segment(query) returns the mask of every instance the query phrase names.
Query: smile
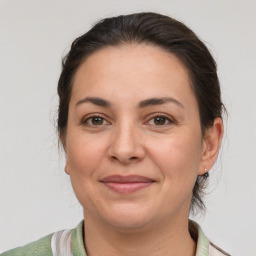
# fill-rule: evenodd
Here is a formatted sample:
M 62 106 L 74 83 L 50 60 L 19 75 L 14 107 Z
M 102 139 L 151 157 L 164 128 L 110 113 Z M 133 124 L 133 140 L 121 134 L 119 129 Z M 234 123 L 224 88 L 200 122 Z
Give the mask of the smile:
M 133 193 L 139 190 L 143 189 L 152 185 L 155 181 L 151 179 L 145 177 L 134 175 L 125 176 L 117 175 L 113 175 L 107 177 L 100 181 L 105 185 L 105 186 L 114 191 L 120 193 L 124 194 L 128 194 Z

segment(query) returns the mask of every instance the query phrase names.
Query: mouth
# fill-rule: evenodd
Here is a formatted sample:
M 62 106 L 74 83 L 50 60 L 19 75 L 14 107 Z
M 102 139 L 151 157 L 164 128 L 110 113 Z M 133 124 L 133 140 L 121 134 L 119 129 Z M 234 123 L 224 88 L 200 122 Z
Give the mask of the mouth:
M 130 194 L 148 187 L 154 183 L 155 183 L 155 181 L 146 177 L 135 175 L 124 176 L 118 175 L 114 175 L 106 177 L 99 181 L 110 189 L 116 192 L 124 194 Z

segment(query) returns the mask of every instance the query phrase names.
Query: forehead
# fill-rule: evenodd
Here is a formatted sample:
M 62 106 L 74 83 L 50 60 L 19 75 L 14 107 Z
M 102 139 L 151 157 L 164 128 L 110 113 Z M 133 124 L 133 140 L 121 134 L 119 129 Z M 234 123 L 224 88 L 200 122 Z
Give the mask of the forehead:
M 119 46 L 111 47 L 106 47 L 92 54 L 81 64 L 76 73 L 73 85 L 71 100 L 80 96 L 88 96 L 82 94 L 99 94 L 96 96 L 103 96 L 107 93 L 110 95 L 120 91 L 135 95 L 142 94 L 145 98 L 155 96 L 163 97 L 165 93 L 178 94 L 183 94 L 179 96 L 182 97 L 192 93 L 190 81 L 187 69 L 179 59 L 174 55 L 156 46 L 141 44 L 127 44 Z

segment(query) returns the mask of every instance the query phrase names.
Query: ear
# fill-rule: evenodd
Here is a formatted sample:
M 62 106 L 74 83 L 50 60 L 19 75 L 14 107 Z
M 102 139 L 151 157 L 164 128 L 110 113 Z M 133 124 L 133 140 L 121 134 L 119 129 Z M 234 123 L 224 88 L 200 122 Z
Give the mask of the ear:
M 66 135 L 62 134 L 60 135 L 59 136 L 60 142 L 62 145 L 63 149 L 65 153 L 66 159 L 66 163 L 64 169 L 67 175 L 70 175 L 69 169 L 69 165 L 66 154 L 66 145 L 65 136 Z
M 198 175 L 202 175 L 205 173 L 205 169 L 208 171 L 212 168 L 217 158 L 221 143 L 223 134 L 223 122 L 221 118 L 215 118 L 213 125 L 209 128 L 206 129 L 205 134 L 203 140 L 203 147 L 200 164 L 198 172 Z
M 69 166 L 67 159 L 66 161 L 65 168 L 64 169 L 67 175 L 70 175 Z

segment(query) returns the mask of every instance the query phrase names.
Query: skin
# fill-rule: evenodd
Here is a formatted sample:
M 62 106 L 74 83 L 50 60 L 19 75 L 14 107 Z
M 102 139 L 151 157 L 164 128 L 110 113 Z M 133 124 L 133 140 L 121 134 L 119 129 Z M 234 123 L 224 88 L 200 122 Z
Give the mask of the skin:
M 197 177 L 212 167 L 217 156 L 222 136 L 223 130 L 221 119 L 217 118 L 211 128 L 206 131 L 203 138 L 201 131 L 198 105 L 194 94 L 192 90 L 187 70 L 177 57 L 154 46 L 132 44 L 115 47 L 107 47 L 92 54 L 81 64 L 75 75 L 69 108 L 67 129 L 63 143 L 66 154 L 66 171 L 70 176 L 74 191 L 84 210 L 85 226 L 85 243 L 88 256 L 104 255 L 107 250 L 109 256 L 120 255 L 195 255 L 196 246 L 188 231 L 188 219 L 193 187 Z M 100 181 L 110 175 L 139 175 L 155 181 L 150 185 L 133 193 L 119 193 L 106 186 Z M 144 100 L 168 97 L 172 100 L 156 104 L 146 104 Z M 88 97 L 101 99 L 108 102 L 110 106 L 103 106 L 101 101 L 90 101 Z

